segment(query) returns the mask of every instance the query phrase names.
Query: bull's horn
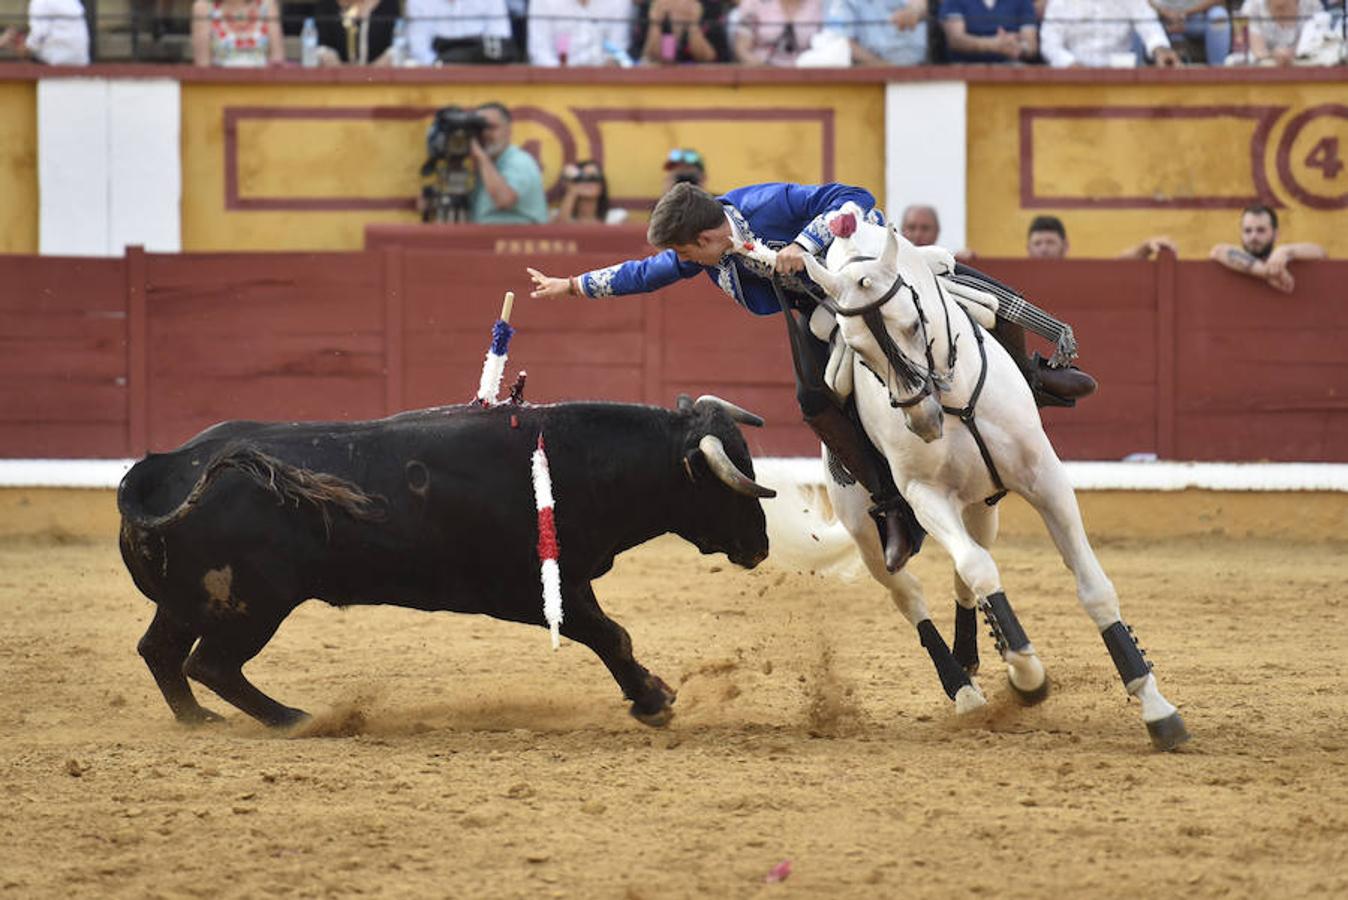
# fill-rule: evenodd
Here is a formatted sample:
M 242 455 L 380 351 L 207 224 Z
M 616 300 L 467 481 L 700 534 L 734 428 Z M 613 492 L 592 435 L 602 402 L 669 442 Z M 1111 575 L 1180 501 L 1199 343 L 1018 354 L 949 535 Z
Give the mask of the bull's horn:
M 695 406 L 707 403 L 720 407 L 727 412 L 735 422 L 761 428 L 764 424 L 763 418 L 745 409 L 714 395 L 702 395 L 697 399 Z
M 692 409 L 693 403 L 689 395 L 681 392 L 676 399 L 677 410 L 681 412 L 686 412 Z
M 758 484 L 741 472 L 729 458 L 720 439 L 713 435 L 704 435 L 699 442 L 699 448 L 712 471 L 720 480 L 737 493 L 761 499 L 776 497 L 776 491 Z

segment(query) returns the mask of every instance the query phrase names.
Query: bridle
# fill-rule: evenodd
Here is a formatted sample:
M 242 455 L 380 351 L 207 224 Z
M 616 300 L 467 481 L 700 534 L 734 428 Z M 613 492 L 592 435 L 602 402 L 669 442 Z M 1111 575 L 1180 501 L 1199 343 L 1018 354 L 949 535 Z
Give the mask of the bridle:
M 862 360 L 862 364 L 877 377 L 890 393 L 891 408 L 908 408 L 938 393 L 936 367 L 932 350 L 933 342 L 927 331 L 928 319 L 917 292 L 896 271 L 894 283 L 880 296 L 859 306 L 844 308 L 826 292 L 817 301 L 835 316 L 861 318 L 878 344 L 892 371 L 904 385 L 914 389 L 914 393 L 906 399 L 895 398 L 889 388 L 889 383 Z M 926 366 L 922 367 L 907 356 L 896 344 L 885 325 L 881 309 L 904 288 L 906 288 L 916 310 L 926 358 Z M 947 313 L 946 324 L 949 353 L 947 363 L 948 371 L 953 370 L 956 359 L 956 345 Z M 850 258 L 839 267 L 839 272 L 851 263 L 874 261 L 876 257 L 860 255 Z

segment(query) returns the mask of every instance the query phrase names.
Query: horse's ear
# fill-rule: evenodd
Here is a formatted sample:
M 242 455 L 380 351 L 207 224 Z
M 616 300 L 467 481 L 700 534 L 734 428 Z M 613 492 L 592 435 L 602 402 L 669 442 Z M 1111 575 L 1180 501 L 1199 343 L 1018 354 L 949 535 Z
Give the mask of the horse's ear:
M 827 294 L 834 299 L 838 299 L 842 287 L 840 279 L 816 260 L 812 254 L 807 253 L 802 256 L 807 273 L 812 281 L 824 289 Z
M 880 261 L 884 270 L 889 271 L 897 269 L 898 245 L 898 236 L 892 224 L 886 227 L 885 245 Z

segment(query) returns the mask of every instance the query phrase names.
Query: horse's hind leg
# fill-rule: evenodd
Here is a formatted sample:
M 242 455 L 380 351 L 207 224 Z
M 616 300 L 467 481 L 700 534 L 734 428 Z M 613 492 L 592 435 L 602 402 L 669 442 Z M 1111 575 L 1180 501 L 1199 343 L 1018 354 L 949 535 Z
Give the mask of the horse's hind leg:
M 910 483 L 909 498 L 923 525 L 949 552 L 954 562 L 958 581 L 963 583 L 964 594 L 957 589 L 957 598 L 974 597 L 996 641 L 997 650 L 1008 667 L 1008 679 L 1018 698 L 1029 704 L 1043 699 L 1047 691 L 1047 677 L 1041 662 L 1018 620 L 1001 586 L 999 570 L 983 542 L 991 543 L 996 531 L 996 511 L 985 507 L 980 511 L 971 506 L 959 511 L 949 494 L 928 484 Z M 971 633 L 971 613 L 957 610 L 957 636 Z M 966 656 L 969 638 L 958 646 Z
M 872 577 L 889 591 L 892 603 L 916 629 L 922 646 L 927 650 L 946 694 L 955 704 L 957 713 L 966 713 L 987 703 L 983 694 L 971 677 L 973 673 L 957 660 L 931 621 L 919 581 L 905 570 L 890 572 L 885 564 L 883 548 L 868 511 L 869 497 L 859 486 L 843 487 L 830 483 L 829 492 L 836 514 L 852 536 Z
M 1128 694 L 1139 698 L 1143 720 L 1156 747 L 1163 750 L 1173 749 L 1190 738 L 1177 709 L 1161 693 L 1151 669 L 1129 627 L 1123 622 L 1115 589 L 1100 565 L 1088 541 L 1075 495 L 1062 465 L 1050 454 L 1051 465 L 1045 465 L 1036 481 L 1034 490 L 1024 494 L 1041 515 L 1065 563 L 1075 576 L 1079 601 L 1099 630 Z
M 183 672 L 183 666 L 197 637 L 196 633 L 173 618 L 161 607 L 157 606 L 154 618 L 137 645 L 137 650 L 144 660 L 177 720 L 185 724 L 197 724 L 223 720 L 221 716 L 201 706 L 196 699 Z

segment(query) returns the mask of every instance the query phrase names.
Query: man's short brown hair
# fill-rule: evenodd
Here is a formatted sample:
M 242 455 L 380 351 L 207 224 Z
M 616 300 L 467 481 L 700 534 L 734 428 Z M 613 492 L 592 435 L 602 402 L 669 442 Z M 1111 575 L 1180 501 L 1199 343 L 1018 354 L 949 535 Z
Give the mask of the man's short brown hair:
M 696 243 L 698 236 L 704 231 L 716 228 L 726 221 L 723 205 L 706 191 L 690 183 L 677 183 L 657 203 L 651 215 L 647 235 L 650 245 L 659 248 L 665 248 Z

